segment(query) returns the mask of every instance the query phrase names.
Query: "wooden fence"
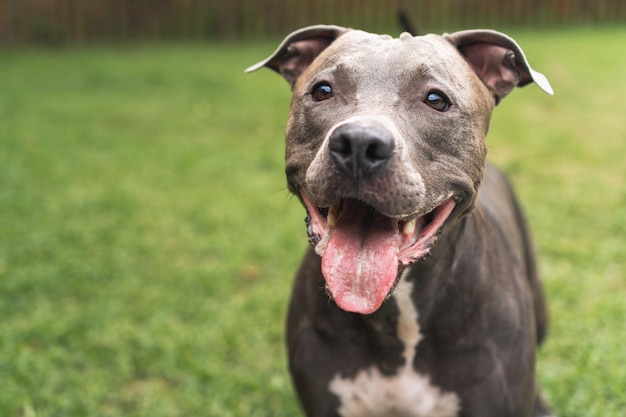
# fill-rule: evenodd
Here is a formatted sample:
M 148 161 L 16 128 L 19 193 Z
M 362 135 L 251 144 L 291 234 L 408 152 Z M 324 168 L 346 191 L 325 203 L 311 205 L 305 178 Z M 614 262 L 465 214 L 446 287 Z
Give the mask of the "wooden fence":
M 469 27 L 485 26 L 498 28 L 516 26 L 589 25 L 626 23 L 626 0 L 620 0 L 0 0 L 0 43 L 10 44 L 35 41 L 52 43 L 133 40 L 155 40 L 174 39 L 189 40 L 212 39 L 233 39 L 278 36 L 301 26 L 317 23 L 331 23 L 377 31 L 398 32 L 397 16 L 398 10 L 406 10 L 421 32 L 451 30 Z

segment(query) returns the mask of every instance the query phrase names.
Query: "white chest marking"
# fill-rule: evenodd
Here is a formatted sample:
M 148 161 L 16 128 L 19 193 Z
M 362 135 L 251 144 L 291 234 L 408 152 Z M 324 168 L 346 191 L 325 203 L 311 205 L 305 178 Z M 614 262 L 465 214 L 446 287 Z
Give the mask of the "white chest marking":
M 397 330 L 398 336 L 404 345 L 405 364 L 394 376 L 385 376 L 374 366 L 361 371 L 353 378 L 343 378 L 339 375 L 335 376 L 329 386 L 330 390 L 339 397 L 341 404 L 338 413 L 343 417 L 456 417 L 459 410 L 459 399 L 454 393 L 445 393 L 430 383 L 430 379 L 415 372 L 412 365 L 417 345 L 422 337 L 417 321 L 417 312 L 411 300 L 412 284 L 402 278 L 396 289 L 394 296 L 400 311 Z

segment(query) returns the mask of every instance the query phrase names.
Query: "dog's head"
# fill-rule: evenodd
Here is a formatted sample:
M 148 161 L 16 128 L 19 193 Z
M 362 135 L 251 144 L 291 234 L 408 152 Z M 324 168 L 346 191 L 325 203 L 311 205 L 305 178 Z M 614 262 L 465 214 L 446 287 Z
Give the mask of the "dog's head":
M 532 70 L 519 46 L 506 35 L 491 30 L 465 31 L 451 34 L 414 37 L 406 33 L 397 38 L 334 26 L 311 26 L 290 34 L 270 57 L 246 70 L 252 71 L 265 66 L 278 72 L 290 83 L 293 94 L 286 134 L 286 172 L 290 190 L 300 198 L 308 211 L 308 231 L 311 242 L 322 257 L 322 269 L 329 291 L 341 309 L 368 314 L 378 309 L 396 283 L 400 268 L 426 256 L 444 226 L 463 216 L 474 207 L 486 157 L 485 137 L 493 107 L 516 87 L 535 81 L 543 90 L 551 94 L 551 87 L 544 76 Z

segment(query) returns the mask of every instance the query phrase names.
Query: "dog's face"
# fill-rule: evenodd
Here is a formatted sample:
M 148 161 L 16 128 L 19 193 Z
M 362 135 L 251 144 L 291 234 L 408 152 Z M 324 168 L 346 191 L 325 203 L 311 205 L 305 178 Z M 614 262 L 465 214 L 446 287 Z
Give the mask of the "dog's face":
M 486 153 L 484 140 L 494 99 L 453 45 L 440 36 L 393 38 L 359 31 L 348 31 L 325 49 L 294 84 L 291 110 L 286 133 L 286 171 L 290 189 L 320 208 L 329 208 L 347 198 L 359 200 L 388 217 L 400 220 L 410 220 L 430 212 L 450 197 L 466 206 L 471 205 L 481 178 Z M 375 172 L 351 172 L 338 163 L 330 147 L 338 129 L 349 130 L 358 126 L 379 135 L 389 135 L 393 151 Z
M 307 209 L 309 238 L 322 258 L 322 269 L 330 293 L 342 309 L 368 314 L 378 309 L 397 281 L 399 268 L 426 256 L 443 227 L 469 212 L 474 206 L 486 157 L 485 137 L 491 112 L 496 103 L 517 85 L 529 82 L 533 73 L 521 55 L 521 61 L 510 48 L 482 41 L 471 34 L 413 37 L 405 33 L 398 38 L 335 27 L 315 27 L 291 35 L 268 61 L 260 63 L 281 72 L 292 86 L 293 94 L 286 134 L 286 173 L 290 190 L 299 197 Z

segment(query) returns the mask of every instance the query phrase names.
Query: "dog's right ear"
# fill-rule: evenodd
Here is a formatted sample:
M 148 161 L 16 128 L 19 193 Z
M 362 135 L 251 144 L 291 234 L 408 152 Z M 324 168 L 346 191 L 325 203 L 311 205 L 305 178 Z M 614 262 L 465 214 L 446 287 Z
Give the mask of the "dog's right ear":
M 246 73 L 255 71 L 265 66 L 281 74 L 289 83 L 292 89 L 298 77 L 304 72 L 317 56 L 337 38 L 348 30 L 347 28 L 331 25 L 316 25 L 299 29 L 293 32 L 284 39 L 273 54 L 266 59 L 246 69 Z
M 504 34 L 493 30 L 465 30 L 443 36 L 452 42 L 488 88 L 494 95 L 497 104 L 516 87 L 521 87 L 534 81 L 543 91 L 551 95 L 553 91 L 549 82 L 545 76 L 531 68 L 521 48 L 515 40 Z

